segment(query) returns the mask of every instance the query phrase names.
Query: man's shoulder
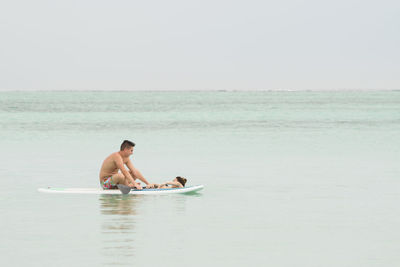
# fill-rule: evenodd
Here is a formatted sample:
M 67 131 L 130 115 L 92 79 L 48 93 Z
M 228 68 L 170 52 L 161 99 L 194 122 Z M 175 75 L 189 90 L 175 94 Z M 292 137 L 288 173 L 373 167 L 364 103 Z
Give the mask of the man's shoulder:
M 122 157 L 120 155 L 118 152 L 115 152 L 111 154 L 106 158 L 109 160 L 114 160 Z
M 114 161 L 119 161 L 121 160 L 124 164 L 130 161 L 129 157 L 126 158 L 121 156 L 119 152 L 115 152 L 111 154 L 110 154 L 108 158 L 106 159 Z

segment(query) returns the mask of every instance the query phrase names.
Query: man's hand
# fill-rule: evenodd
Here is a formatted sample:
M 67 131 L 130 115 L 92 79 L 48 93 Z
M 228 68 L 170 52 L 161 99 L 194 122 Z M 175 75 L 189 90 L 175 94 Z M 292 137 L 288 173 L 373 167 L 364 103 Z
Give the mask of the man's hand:
M 142 190 L 143 189 L 141 185 L 139 184 L 141 183 L 136 183 L 136 181 L 134 186 L 139 190 Z
M 139 183 L 133 182 L 132 184 L 132 182 L 127 185 L 132 188 L 136 188 L 140 190 L 142 190 L 143 189 L 141 185 Z

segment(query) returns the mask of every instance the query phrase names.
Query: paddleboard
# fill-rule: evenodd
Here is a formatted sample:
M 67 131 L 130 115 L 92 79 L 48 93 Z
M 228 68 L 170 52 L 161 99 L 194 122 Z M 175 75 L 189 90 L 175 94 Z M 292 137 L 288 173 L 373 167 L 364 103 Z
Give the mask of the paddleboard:
M 119 189 L 104 190 L 101 188 L 69 188 L 51 187 L 46 188 L 38 188 L 38 192 L 49 193 L 56 193 L 79 194 L 112 194 L 110 195 L 117 194 L 122 194 Z M 189 186 L 181 188 L 176 188 L 154 189 L 131 190 L 128 194 L 139 195 L 147 195 L 164 194 L 168 194 L 185 193 L 198 191 L 203 189 L 205 187 L 202 185 L 197 185 L 193 186 Z

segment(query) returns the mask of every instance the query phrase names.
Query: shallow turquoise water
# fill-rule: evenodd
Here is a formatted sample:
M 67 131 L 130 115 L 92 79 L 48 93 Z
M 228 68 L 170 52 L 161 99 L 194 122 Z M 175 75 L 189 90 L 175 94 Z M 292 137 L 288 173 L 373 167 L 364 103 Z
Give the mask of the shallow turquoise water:
M 5 178 L 0 189 L 1 211 L 0 231 L 4 245 L 0 247 L 5 265 L 54 266 L 110 266 L 114 265 L 161 266 L 201 266 L 214 265 L 239 266 L 251 264 L 277 266 L 395 266 L 399 264 L 400 235 L 397 230 L 400 219 L 398 204 L 400 200 L 399 178 L 400 138 L 400 91 L 382 92 L 0 92 L 0 175 Z M 110 153 L 116 151 L 124 138 L 137 143 L 133 157 L 134 164 L 150 181 L 161 182 L 177 175 L 188 176 L 190 184 L 204 184 L 206 189 L 195 195 L 143 196 L 50 195 L 37 192 L 37 188 L 49 186 L 78 187 L 98 187 L 98 172 L 103 159 Z

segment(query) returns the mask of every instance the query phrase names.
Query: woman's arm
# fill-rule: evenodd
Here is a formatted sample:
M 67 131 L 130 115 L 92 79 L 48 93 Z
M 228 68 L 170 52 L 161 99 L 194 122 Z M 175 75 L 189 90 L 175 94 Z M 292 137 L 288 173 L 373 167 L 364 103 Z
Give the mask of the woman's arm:
M 183 188 L 182 184 L 178 183 L 180 182 L 169 181 L 171 182 L 166 182 L 166 184 L 171 185 L 175 187 L 181 188 L 182 186 Z

